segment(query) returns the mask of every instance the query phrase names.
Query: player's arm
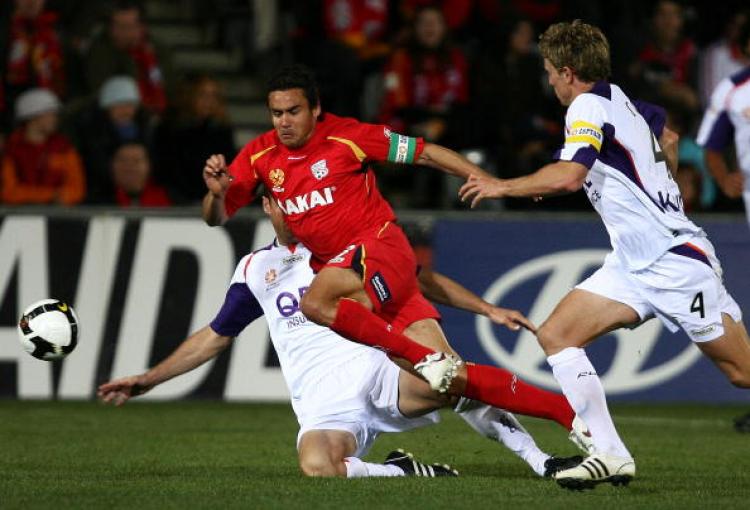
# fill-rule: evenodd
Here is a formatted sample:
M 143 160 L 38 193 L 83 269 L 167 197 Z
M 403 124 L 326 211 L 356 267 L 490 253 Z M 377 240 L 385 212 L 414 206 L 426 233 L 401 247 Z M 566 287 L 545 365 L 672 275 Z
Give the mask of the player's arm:
M 203 218 L 206 223 L 211 226 L 223 225 L 228 219 L 226 212 L 225 199 L 227 191 L 231 182 L 231 178 L 228 172 L 226 162 L 223 155 L 212 155 L 207 160 L 203 170 L 203 177 L 207 187 L 208 191 L 203 200 L 202 211 Z
M 724 157 L 723 153 L 709 148 L 705 148 L 704 153 L 704 161 L 711 174 L 725 195 L 730 198 L 739 198 L 742 194 L 744 187 L 743 177 L 741 172 L 731 172 Z
M 254 141 L 244 147 L 228 167 L 224 156 L 217 154 L 210 156 L 207 160 L 203 170 L 203 175 L 208 191 L 203 201 L 202 215 L 207 224 L 211 226 L 222 225 L 241 207 L 252 201 L 255 195 L 255 191 L 260 181 L 253 166 L 250 152 L 261 146 L 259 142 Z
M 112 402 L 116 405 L 122 405 L 130 398 L 145 393 L 157 385 L 194 369 L 216 356 L 231 343 L 232 338 L 217 333 L 210 326 L 206 326 L 191 335 L 169 356 L 161 362 L 143 374 L 121 378 L 102 384 L 98 390 L 98 397 L 106 403 Z
M 429 143 L 425 143 L 422 151 L 419 156 L 415 161 L 416 164 L 429 166 L 443 171 L 449 174 L 467 179 L 472 175 L 477 176 L 490 177 L 490 175 L 478 166 L 472 163 L 464 157 L 452 150 L 436 144 Z
M 727 164 L 723 154 L 733 141 L 735 128 L 725 108 L 729 96 L 735 88 L 733 82 L 728 78 L 721 81 L 713 92 L 710 105 L 705 113 L 698 131 L 697 141 L 704 149 L 704 161 L 709 171 L 725 195 L 731 198 L 737 198 L 741 196 L 743 189 L 743 180 L 741 172 L 731 172 Z
M 533 197 L 550 196 L 574 192 L 581 189 L 588 173 L 588 168 L 583 164 L 573 161 L 565 161 L 561 160 L 547 165 L 530 175 L 512 179 L 502 179 L 491 177 L 470 176 L 467 182 L 460 188 L 459 193 L 462 201 L 471 200 L 472 209 L 482 200 L 486 198 L 521 197 Z
M 677 175 L 678 165 L 678 155 L 679 135 L 675 132 L 665 127 L 664 127 L 660 137 L 658 139 L 668 167 L 673 176 Z
M 252 322 L 264 314 L 254 295 L 245 282 L 244 274 L 251 254 L 241 259 L 236 269 L 222 307 L 210 324 L 190 336 L 168 357 L 157 365 L 143 374 L 121 378 L 101 385 L 98 390 L 98 396 L 105 402 L 113 402 L 118 406 L 123 404 L 130 398 L 144 393 L 167 380 L 190 371 L 216 356 L 231 343 L 231 339 L 237 336 Z
M 485 316 L 494 322 L 505 326 L 513 330 L 517 330 L 522 326 L 533 332 L 537 331 L 535 326 L 524 316 L 519 311 L 494 306 L 457 282 L 442 274 L 426 269 L 421 269 L 418 278 L 421 292 L 431 301 Z

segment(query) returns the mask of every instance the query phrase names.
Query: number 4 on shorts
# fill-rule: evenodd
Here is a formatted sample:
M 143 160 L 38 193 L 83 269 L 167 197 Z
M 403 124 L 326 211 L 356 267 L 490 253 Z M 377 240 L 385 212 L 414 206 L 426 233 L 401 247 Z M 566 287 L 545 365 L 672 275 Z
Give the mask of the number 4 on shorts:
M 696 294 L 691 304 L 690 312 L 696 312 L 700 313 L 700 318 L 705 318 L 703 295 L 702 291 Z

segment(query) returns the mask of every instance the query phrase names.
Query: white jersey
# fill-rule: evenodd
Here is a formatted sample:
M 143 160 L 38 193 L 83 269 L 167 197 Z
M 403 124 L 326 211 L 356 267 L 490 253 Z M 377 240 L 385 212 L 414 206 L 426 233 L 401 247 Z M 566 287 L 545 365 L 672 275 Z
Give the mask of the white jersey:
M 722 151 L 734 140 L 739 165 L 746 177 L 745 182 L 745 191 L 750 193 L 750 66 L 741 71 L 723 80 L 718 84 L 711 97 L 710 105 L 705 114 L 700 127 L 697 141 L 702 146 L 717 151 Z
M 237 266 L 227 293 L 224 305 L 210 326 L 221 335 L 236 336 L 251 322 L 261 316 L 265 316 L 285 380 L 289 388 L 296 413 L 298 400 L 306 388 L 313 387 L 321 378 L 345 363 L 362 355 L 383 354 L 369 347 L 346 340 L 329 329 L 307 320 L 300 310 L 299 301 L 315 275 L 309 265 L 311 254 L 303 245 L 281 246 L 275 243 L 243 257 Z
M 590 169 L 583 187 L 595 209 L 602 218 L 609 235 L 615 255 L 627 270 L 636 271 L 649 266 L 671 248 L 684 243 L 695 236 L 704 236 L 703 232 L 685 216 L 680 192 L 667 166 L 658 141 L 664 126 L 665 117 L 663 110 L 647 103 L 630 100 L 618 86 L 598 81 L 591 91 L 577 96 L 571 104 L 566 114 L 565 143 L 557 159 L 578 162 Z

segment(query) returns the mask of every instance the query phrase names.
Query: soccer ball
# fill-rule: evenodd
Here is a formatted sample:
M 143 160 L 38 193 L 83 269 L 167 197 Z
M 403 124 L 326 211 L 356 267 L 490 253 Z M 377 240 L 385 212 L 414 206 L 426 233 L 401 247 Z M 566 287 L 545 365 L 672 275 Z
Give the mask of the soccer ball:
M 71 306 L 65 302 L 54 299 L 45 299 L 37 302 L 26 308 L 18 324 L 19 339 L 24 349 L 33 356 L 39 359 L 49 361 L 62 359 L 75 349 L 78 339 L 79 328 L 77 315 Z

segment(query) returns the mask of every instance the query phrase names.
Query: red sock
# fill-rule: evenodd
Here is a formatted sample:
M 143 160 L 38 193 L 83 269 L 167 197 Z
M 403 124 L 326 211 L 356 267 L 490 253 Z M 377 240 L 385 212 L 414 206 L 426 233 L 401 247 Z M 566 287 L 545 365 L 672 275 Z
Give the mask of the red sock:
M 414 365 L 427 355 L 432 354 L 434 351 L 417 343 L 403 335 L 392 330 L 392 327 L 358 302 L 348 299 L 341 299 L 338 304 L 338 310 L 334 321 L 329 328 L 348 339 L 366 345 L 379 348 L 393 355 L 407 360 Z
M 464 396 L 515 413 L 553 420 L 570 431 L 575 413 L 564 396 L 559 394 L 538 388 L 522 381 L 509 371 L 500 368 L 484 365 L 467 364 L 467 382 Z

